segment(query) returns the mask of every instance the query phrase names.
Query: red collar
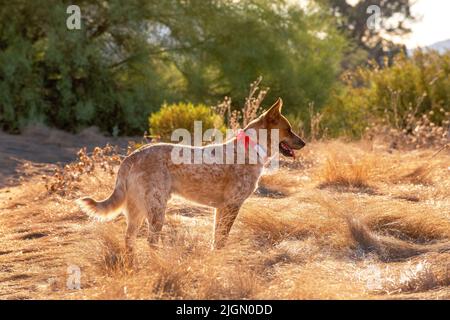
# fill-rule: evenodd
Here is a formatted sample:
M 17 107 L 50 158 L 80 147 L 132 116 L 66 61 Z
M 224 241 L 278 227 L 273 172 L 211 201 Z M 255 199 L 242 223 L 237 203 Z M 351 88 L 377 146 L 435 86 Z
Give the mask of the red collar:
M 267 153 L 265 149 L 259 144 L 252 139 L 251 136 L 247 135 L 246 133 L 243 129 L 239 129 L 237 134 L 236 137 L 238 142 L 240 141 L 244 141 L 244 145 L 246 152 L 249 148 L 249 147 L 253 148 L 256 152 L 259 158 L 261 159 L 263 163 L 267 160 Z
M 249 135 L 247 135 L 245 131 L 241 129 L 239 129 L 236 137 L 237 139 L 237 141 L 244 141 L 244 145 L 246 150 L 247 150 L 249 146 L 254 147 L 255 147 L 256 143 Z

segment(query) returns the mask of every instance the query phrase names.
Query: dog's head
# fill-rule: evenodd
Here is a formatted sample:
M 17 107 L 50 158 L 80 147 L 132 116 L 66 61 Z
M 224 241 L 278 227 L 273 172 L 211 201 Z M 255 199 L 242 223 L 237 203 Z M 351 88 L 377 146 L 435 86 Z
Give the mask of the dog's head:
M 288 120 L 281 114 L 281 110 L 283 103 L 280 97 L 275 103 L 275 104 L 248 125 L 247 128 L 260 129 L 267 129 L 268 135 L 268 146 L 271 142 L 271 129 L 278 129 L 279 133 L 279 152 L 287 157 L 294 157 L 295 155 L 294 150 L 299 150 L 305 146 L 305 142 L 296 134 L 292 130 L 292 128 Z

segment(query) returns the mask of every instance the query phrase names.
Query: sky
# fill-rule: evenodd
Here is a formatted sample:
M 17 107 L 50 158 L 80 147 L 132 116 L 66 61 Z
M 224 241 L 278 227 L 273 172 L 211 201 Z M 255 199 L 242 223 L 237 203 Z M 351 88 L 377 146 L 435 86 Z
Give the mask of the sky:
M 427 46 L 440 41 L 450 39 L 450 0 L 417 0 L 416 4 L 412 7 L 412 12 L 422 18 L 417 22 L 411 25 L 412 31 L 411 35 L 408 38 L 400 40 L 410 49 L 420 46 Z

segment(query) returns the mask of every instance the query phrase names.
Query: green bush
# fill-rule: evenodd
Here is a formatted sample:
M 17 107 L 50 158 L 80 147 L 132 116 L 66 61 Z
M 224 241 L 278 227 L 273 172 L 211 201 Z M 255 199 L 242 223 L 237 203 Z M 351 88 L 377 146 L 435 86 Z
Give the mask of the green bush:
M 164 141 L 170 141 L 172 133 L 175 129 L 183 128 L 188 130 L 192 135 L 194 131 L 194 121 L 202 121 L 202 131 L 215 128 L 223 131 L 224 129 L 223 119 L 218 115 L 213 112 L 211 108 L 204 105 L 194 105 L 191 103 L 179 103 L 170 105 L 164 104 L 158 112 L 154 113 L 149 117 L 150 133 L 153 135 L 158 136 Z
M 445 111 L 450 111 L 450 53 L 440 54 L 434 51 L 416 51 L 413 56 L 409 58 L 404 55 L 398 55 L 392 67 L 382 69 L 376 68 L 361 68 L 351 74 L 345 75 L 346 85 L 331 101 L 329 105 L 323 110 L 325 116 L 323 125 L 329 128 L 330 133 L 336 135 L 344 133 L 356 136 L 361 135 L 369 124 L 382 121 L 394 127 L 402 129 L 406 128 L 408 116 L 420 117 L 425 114 L 433 116 L 429 119 L 439 126 L 445 119 Z
M 112 132 L 114 127 L 119 134 L 140 134 L 147 128 L 147 118 L 153 107 L 159 106 L 163 101 L 164 92 L 160 86 L 154 71 L 155 65 L 148 62 L 137 67 L 133 65 L 137 60 L 115 67 L 118 57 L 111 52 L 113 48 L 127 56 L 136 51 L 133 46 L 115 40 L 114 36 L 108 33 L 100 34 L 100 29 L 90 24 L 100 21 L 108 21 L 108 25 L 117 23 L 118 27 L 127 26 L 127 32 L 133 33 L 132 18 L 119 14 L 129 9 L 119 4 L 109 6 L 104 18 L 99 18 L 101 3 L 97 0 L 88 11 L 88 1 L 81 1 L 83 22 L 81 30 L 68 30 L 66 26 L 67 5 L 61 2 L 47 0 L 40 4 L 23 0 L 19 0 L 12 3 L 3 3 L 0 7 L 0 129 L 12 132 L 18 132 L 28 124 L 37 122 L 70 131 L 76 131 L 86 126 L 96 125 L 103 131 Z M 114 11 L 118 16 L 110 17 Z M 92 31 L 98 29 L 98 35 Z

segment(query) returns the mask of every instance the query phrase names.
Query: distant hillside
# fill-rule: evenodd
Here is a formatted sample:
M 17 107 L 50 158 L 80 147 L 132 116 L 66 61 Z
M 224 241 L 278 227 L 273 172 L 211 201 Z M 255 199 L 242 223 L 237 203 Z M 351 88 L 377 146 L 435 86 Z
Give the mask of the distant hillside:
M 430 49 L 433 49 L 439 51 L 440 53 L 444 53 L 446 51 L 450 50 L 450 39 L 446 39 L 448 40 L 441 41 L 433 44 L 427 47 Z
M 429 49 L 436 50 L 440 53 L 443 53 L 450 50 L 450 39 L 447 39 L 433 44 L 423 48 L 424 49 Z M 412 49 L 407 49 L 408 55 L 412 55 L 412 53 L 418 48 L 414 48 Z

